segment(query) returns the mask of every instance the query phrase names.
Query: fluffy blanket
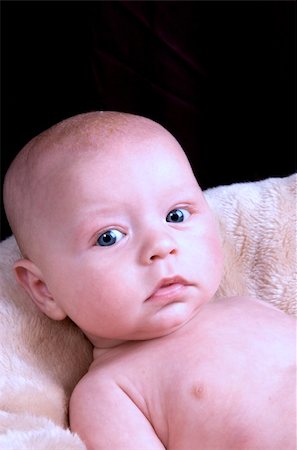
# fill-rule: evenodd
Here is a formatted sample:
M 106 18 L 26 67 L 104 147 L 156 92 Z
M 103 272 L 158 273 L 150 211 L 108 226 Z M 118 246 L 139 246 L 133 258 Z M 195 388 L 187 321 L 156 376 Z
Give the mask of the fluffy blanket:
M 0 243 L 0 448 L 8 450 L 82 450 L 86 448 L 78 437 L 69 431 L 67 417 L 67 406 L 72 389 L 87 369 L 92 357 L 92 347 L 71 321 L 55 322 L 48 319 L 38 311 L 27 295 L 17 284 L 11 269 L 13 263 L 19 256 L 19 251 L 13 236 Z M 290 314 L 296 314 L 296 190 L 297 176 L 296 174 L 283 178 L 271 178 L 258 182 L 234 184 L 229 186 L 222 186 L 205 191 L 206 196 L 218 219 L 222 234 L 225 256 L 225 274 L 216 296 L 243 294 L 252 295 L 271 303 Z

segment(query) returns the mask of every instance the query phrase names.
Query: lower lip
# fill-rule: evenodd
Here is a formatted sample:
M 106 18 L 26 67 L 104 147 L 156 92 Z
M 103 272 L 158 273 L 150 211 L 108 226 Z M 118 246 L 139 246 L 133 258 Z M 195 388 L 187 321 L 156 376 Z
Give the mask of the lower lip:
M 148 298 L 147 301 L 161 301 L 163 300 L 168 301 L 177 300 L 183 293 L 187 286 L 183 284 L 177 283 L 175 283 L 170 285 L 162 287 L 156 291 L 153 295 Z

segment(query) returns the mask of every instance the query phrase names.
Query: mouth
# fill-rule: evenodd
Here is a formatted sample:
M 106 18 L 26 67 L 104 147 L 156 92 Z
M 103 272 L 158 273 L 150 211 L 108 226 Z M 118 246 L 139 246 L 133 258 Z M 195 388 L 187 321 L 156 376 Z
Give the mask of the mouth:
M 189 282 L 188 282 L 179 276 L 173 276 L 175 277 L 165 278 L 160 281 L 150 296 L 145 301 L 161 300 L 165 300 L 169 301 L 177 299 L 182 293 L 187 286 L 189 286 Z

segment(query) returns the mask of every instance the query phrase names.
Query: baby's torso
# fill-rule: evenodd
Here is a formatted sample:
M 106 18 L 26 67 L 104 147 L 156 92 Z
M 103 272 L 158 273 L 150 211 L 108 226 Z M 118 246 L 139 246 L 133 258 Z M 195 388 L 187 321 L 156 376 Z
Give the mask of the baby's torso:
M 281 314 L 273 318 L 274 311 L 270 312 L 271 318 L 262 319 L 256 324 L 253 313 L 249 316 L 249 306 L 243 303 L 241 312 L 230 303 L 226 314 L 223 307 L 212 306 L 172 335 L 159 339 L 138 343 L 126 344 L 103 368 L 99 365 L 99 371 L 105 370 L 128 395 L 150 422 L 166 449 L 171 450 L 241 450 L 245 449 L 254 450 L 267 448 L 271 450 L 294 449 L 291 445 L 294 422 L 294 362 L 293 327 L 289 319 Z

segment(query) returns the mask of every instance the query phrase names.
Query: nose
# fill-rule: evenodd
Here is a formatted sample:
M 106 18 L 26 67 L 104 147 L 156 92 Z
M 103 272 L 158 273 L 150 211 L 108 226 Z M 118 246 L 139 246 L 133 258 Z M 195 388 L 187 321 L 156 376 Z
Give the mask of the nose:
M 146 237 L 145 241 L 141 249 L 141 260 L 143 264 L 152 264 L 154 261 L 166 259 L 169 255 L 173 255 L 177 253 L 177 245 L 174 239 L 170 234 L 170 233 L 159 230 L 154 230 L 150 229 Z

